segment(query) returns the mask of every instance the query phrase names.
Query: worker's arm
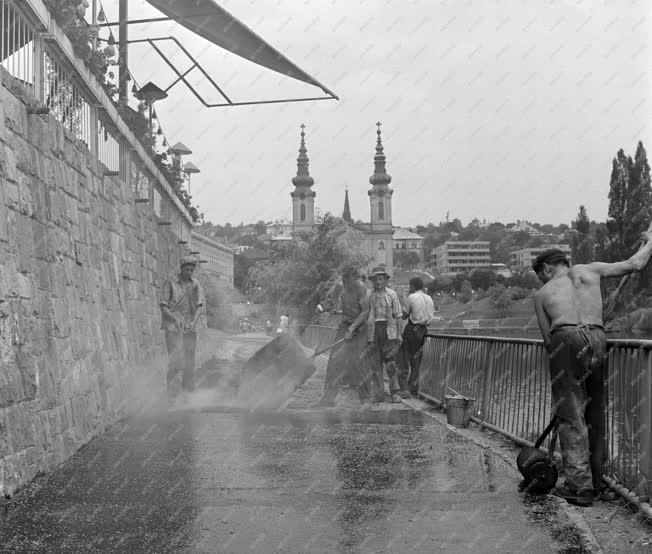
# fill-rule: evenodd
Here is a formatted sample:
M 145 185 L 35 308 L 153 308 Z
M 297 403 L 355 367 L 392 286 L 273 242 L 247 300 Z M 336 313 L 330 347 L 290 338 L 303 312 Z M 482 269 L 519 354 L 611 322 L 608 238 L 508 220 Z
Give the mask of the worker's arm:
M 652 254 L 652 232 L 646 231 L 644 235 L 645 244 L 633 255 L 628 259 L 623 261 L 611 263 L 603 262 L 595 262 L 587 264 L 586 268 L 602 277 L 619 277 L 642 270 L 647 264 Z
M 535 294 L 534 300 L 535 310 L 539 327 L 541 332 L 546 350 L 550 353 L 551 340 L 550 325 L 550 321 L 543 306 L 542 298 L 539 294 Z
M 203 308 L 205 304 L 205 299 L 203 289 L 198 280 L 196 284 L 197 305 L 190 324 L 188 326 L 188 330 L 194 330 L 197 324 Z
M 404 320 L 409 318 L 408 317 L 410 316 L 412 309 L 412 299 L 411 295 L 409 295 L 406 302 L 406 306 L 402 306 L 402 317 Z
M 369 316 L 369 297 L 370 297 L 369 293 L 365 289 L 364 294 L 361 294 L 359 302 L 361 310 L 359 314 L 349 327 L 346 333 L 345 337 L 348 341 L 367 320 Z
M 162 313 L 164 317 L 173 322 L 178 328 L 181 324 L 180 320 L 169 308 L 169 303 L 172 297 L 172 286 L 169 281 L 165 281 L 162 288 L 160 304 L 160 308 Z

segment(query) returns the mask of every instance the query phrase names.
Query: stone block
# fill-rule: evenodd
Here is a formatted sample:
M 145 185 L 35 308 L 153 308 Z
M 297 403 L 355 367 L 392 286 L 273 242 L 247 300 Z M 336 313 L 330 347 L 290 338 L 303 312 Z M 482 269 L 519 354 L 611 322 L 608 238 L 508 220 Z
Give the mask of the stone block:
M 4 203 L 5 202 L 0 202 L 0 242 L 6 243 L 9 241 L 8 214 L 8 209 Z M 2 186 L 0 183 L 0 187 Z
M 13 94 L 12 94 L 8 88 L 0 87 L 0 101 L 4 107 L 4 115 L 3 124 L 7 129 L 20 136 L 26 136 L 27 121 L 27 117 L 26 109 L 22 102 Z
M 41 155 L 40 157 L 47 156 L 50 154 L 51 148 L 51 140 L 48 125 L 46 121 L 40 117 L 28 117 L 26 129 L 27 133 L 27 140 L 38 150 Z
M 13 148 L 7 144 L 0 143 L 0 176 L 7 180 L 16 183 L 18 176 L 16 165 L 16 157 Z
M 52 325 L 51 330 L 52 336 L 59 338 L 65 338 L 70 337 L 71 332 L 70 311 L 68 305 L 68 300 L 64 298 L 51 298 L 52 314 Z
M 20 213 L 32 218 L 35 212 L 35 202 L 32 193 L 32 188 L 38 189 L 38 185 L 33 184 L 32 181 L 38 183 L 38 179 L 33 176 L 22 173 L 19 173 L 18 184 L 18 197 L 19 202 L 18 206 Z
M 45 261 L 49 261 L 53 260 L 54 254 L 51 238 L 52 229 L 46 225 L 35 220 L 32 220 L 32 234 L 34 247 L 33 254 L 35 259 Z
M 33 294 L 33 286 L 31 280 L 28 276 L 18 272 L 16 276 L 18 285 L 18 297 L 24 300 L 28 300 L 32 298 Z
M 12 145 L 15 153 L 16 169 L 26 174 L 33 176 L 37 176 L 38 172 L 36 159 L 37 157 L 37 153 L 36 149 L 23 139 L 15 136 L 12 141 Z
M 85 245 L 75 240 L 74 246 L 75 250 L 75 259 L 77 264 L 83 265 L 87 264 L 88 260 L 88 247 Z

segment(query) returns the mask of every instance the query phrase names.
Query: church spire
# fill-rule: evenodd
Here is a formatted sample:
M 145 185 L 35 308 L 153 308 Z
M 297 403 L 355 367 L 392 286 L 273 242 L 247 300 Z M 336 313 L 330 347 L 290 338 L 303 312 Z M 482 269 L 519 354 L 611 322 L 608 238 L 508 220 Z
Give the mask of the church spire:
M 350 209 L 348 191 L 348 187 L 346 187 L 345 192 L 345 198 L 342 219 L 348 223 L 352 223 L 353 222 Z
M 314 184 L 314 180 L 309 173 L 309 159 L 307 155 L 307 150 L 305 144 L 305 125 L 301 123 L 301 137 L 299 151 L 299 155 L 297 159 L 297 176 L 291 180 L 296 187 L 303 186 L 310 187 Z
M 391 177 L 386 170 L 386 158 L 384 153 L 384 149 L 381 138 L 381 123 L 377 121 L 377 134 L 376 153 L 374 157 L 374 173 L 369 180 L 370 184 L 375 185 L 388 185 L 391 181 Z

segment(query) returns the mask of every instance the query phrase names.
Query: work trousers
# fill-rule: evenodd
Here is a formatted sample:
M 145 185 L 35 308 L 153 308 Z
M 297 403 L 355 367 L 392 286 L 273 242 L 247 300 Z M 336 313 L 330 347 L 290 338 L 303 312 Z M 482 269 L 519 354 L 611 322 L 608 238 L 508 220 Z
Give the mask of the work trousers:
M 409 319 L 402 336 L 403 339 L 397 360 L 398 366 L 398 381 L 401 390 L 408 390 L 415 394 L 418 392 L 419 369 L 421 364 L 423 347 L 427 330 L 426 325 L 416 325 Z
M 182 389 L 185 391 L 193 391 L 195 387 L 194 381 L 195 363 L 196 339 L 196 332 L 186 333 L 169 330 L 165 332 L 168 355 L 168 368 L 167 377 L 168 389 L 175 376 L 180 372 L 182 373 Z
M 386 365 L 389 382 L 389 389 L 391 394 L 395 393 L 399 391 L 397 365 L 395 359 L 398 353 L 399 343 L 398 339 L 389 339 L 387 333 L 388 321 L 377 321 L 374 325 L 373 343 L 369 345 L 371 349 L 370 357 L 371 359 L 369 380 L 370 378 L 371 384 L 368 388 L 376 401 L 384 401 L 384 389 L 383 370 Z
M 364 376 L 364 369 L 362 361 L 366 344 L 366 327 L 362 326 L 350 341 L 346 341 L 331 351 L 327 366 L 324 393 L 324 400 L 334 401 L 342 385 L 347 384 L 358 386 L 365 381 Z M 336 332 L 334 342 L 343 338 L 350 326 L 350 322 L 342 322 Z M 367 393 L 360 388 L 359 393 L 362 399 Z
M 566 486 L 572 491 L 597 489 L 601 488 L 601 478 L 606 457 L 606 409 L 605 364 L 606 342 L 604 331 L 600 326 L 563 326 L 553 331 L 551 338 L 550 365 L 553 412 L 559 416 L 559 436 L 563 462 Z

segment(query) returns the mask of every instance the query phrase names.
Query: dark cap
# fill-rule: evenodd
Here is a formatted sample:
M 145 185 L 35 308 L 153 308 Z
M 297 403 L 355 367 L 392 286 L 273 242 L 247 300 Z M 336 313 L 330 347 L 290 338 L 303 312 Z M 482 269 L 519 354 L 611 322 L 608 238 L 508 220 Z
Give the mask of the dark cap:
M 564 264 L 568 267 L 570 265 L 565 253 L 561 250 L 556 248 L 552 248 L 546 250 L 537 256 L 532 265 L 534 272 L 539 273 L 543 268 L 543 264 L 554 265 Z

